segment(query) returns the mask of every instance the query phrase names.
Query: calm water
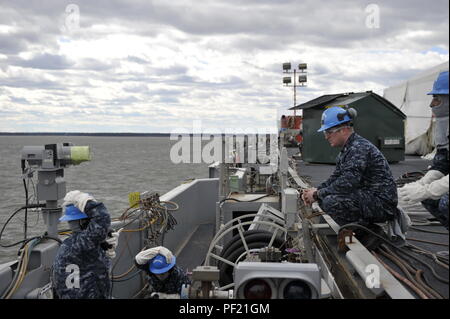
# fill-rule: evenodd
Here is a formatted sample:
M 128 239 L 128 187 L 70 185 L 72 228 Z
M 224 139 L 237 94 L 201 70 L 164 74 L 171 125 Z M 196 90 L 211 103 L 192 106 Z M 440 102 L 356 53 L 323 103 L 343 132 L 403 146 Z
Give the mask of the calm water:
M 208 164 L 173 164 L 170 159 L 170 149 L 177 141 L 170 141 L 169 137 L 106 137 L 18 136 L 6 137 L 0 136 L 0 228 L 13 211 L 25 204 L 25 195 L 21 177 L 21 166 L 20 159 L 22 146 L 41 145 L 54 143 L 71 142 L 75 145 L 87 145 L 91 146 L 92 161 L 65 169 L 65 178 L 67 185 L 67 191 L 78 190 L 92 194 L 98 200 L 104 202 L 113 217 L 120 216 L 128 206 L 128 192 L 143 192 L 149 190 L 158 191 L 161 195 L 172 189 L 188 179 L 208 177 Z M 8 225 L 2 237 L 2 243 L 6 244 L 18 241 L 23 239 L 23 213 L 19 213 Z M 29 237 L 42 234 L 45 229 L 41 216 L 29 213 L 28 228 Z M 16 259 L 18 246 L 11 248 L 0 248 L 0 263 Z

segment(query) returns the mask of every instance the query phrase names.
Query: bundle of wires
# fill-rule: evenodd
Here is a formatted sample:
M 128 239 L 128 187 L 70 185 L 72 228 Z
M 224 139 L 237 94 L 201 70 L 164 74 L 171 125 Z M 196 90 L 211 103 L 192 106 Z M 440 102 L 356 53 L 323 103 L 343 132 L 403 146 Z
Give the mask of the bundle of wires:
M 25 193 L 25 205 L 16 210 L 7 220 L 3 226 L 0 232 L 0 242 L 4 231 L 7 226 L 11 221 L 19 212 L 23 211 L 25 212 L 23 222 L 23 240 L 15 243 L 6 245 L 0 243 L 0 247 L 7 248 L 15 246 L 23 243 L 27 241 L 28 229 L 28 209 L 38 208 L 45 207 L 45 204 L 39 204 L 37 200 L 36 191 L 36 186 L 33 180 L 33 175 L 34 171 L 30 167 L 26 167 L 25 161 L 22 161 L 22 171 L 23 175 L 22 179 Z M 30 181 L 32 184 L 33 193 L 30 197 L 28 190 Z M 38 218 L 35 225 L 35 227 L 39 219 L 39 212 L 38 214 Z M 34 204 L 30 204 L 30 199 L 31 202 L 36 201 Z M 37 238 L 36 236 L 32 238 Z
M 28 241 L 29 239 L 25 238 L 24 240 L 16 242 L 17 243 L 7 244 L 1 244 L 1 239 L 3 235 L 5 229 L 9 223 L 13 218 L 15 216 L 20 212 L 27 209 L 32 208 L 36 208 L 45 207 L 45 204 L 35 204 L 31 205 L 27 205 L 22 207 L 18 209 L 13 213 L 11 215 L 7 220 L 0 231 L 0 247 L 7 248 L 15 246 L 23 243 Z M 30 239 L 39 238 L 37 237 L 33 237 L 33 238 Z
M 171 201 L 160 201 L 157 195 L 152 197 L 141 200 L 140 199 L 138 207 L 134 206 L 127 208 L 123 214 L 116 220 L 123 221 L 127 221 L 122 227 L 122 233 L 140 232 L 148 229 L 150 233 L 148 237 L 149 242 L 155 242 L 162 234 L 162 246 L 164 242 L 164 234 L 168 231 L 174 228 L 177 223 L 171 212 L 178 210 L 180 206 L 176 203 Z M 114 270 L 124 253 L 126 248 L 128 248 L 129 254 L 132 255 L 131 249 L 128 244 L 128 239 L 126 235 L 125 239 L 126 241 L 118 255 L 112 267 L 111 284 L 110 296 L 112 297 L 112 292 L 114 287 L 114 283 L 123 282 L 130 280 L 141 274 L 141 269 L 134 272 L 132 271 L 136 269 L 136 265 L 131 265 L 131 267 L 123 273 L 118 275 L 114 275 Z M 131 229 L 124 229 L 139 219 L 143 219 L 141 228 Z
M 21 207 L 12 213 L 8 218 L 0 231 L 0 247 L 7 248 L 16 246 L 20 244 L 22 245 L 19 251 L 19 255 L 17 267 L 11 283 L 1 295 L 0 299 L 9 299 L 17 292 L 24 280 L 26 275 L 30 257 L 34 247 L 40 243 L 44 239 L 51 239 L 61 243 L 61 239 L 48 236 L 47 233 L 42 236 L 35 236 L 27 239 L 28 227 L 28 209 L 33 209 L 45 207 L 45 204 L 39 204 L 37 201 L 36 191 L 36 187 L 33 181 L 33 171 L 29 168 L 26 167 L 24 161 L 22 162 L 23 182 L 25 193 L 25 206 Z M 15 243 L 7 244 L 2 244 L 1 239 L 7 226 L 16 215 L 24 210 L 24 239 Z M 29 197 L 29 193 L 28 190 L 30 181 L 33 186 L 33 195 Z M 29 204 L 33 199 L 36 200 L 36 204 Z
M 138 219 L 144 216 L 144 224 L 141 228 L 135 229 L 124 229 L 123 232 L 133 232 L 142 231 L 150 227 L 155 224 L 160 226 L 158 233 L 161 234 L 173 229 L 177 222 L 171 213 L 171 211 L 175 211 L 179 209 L 179 205 L 174 202 L 168 201 L 160 201 L 156 198 L 153 197 L 139 201 L 139 207 L 129 207 L 118 219 L 124 221 L 136 215 L 136 216 L 124 225 L 123 228 L 131 224 Z M 175 207 L 169 208 L 167 204 L 173 205 Z
M 20 250 L 19 259 L 15 274 L 12 281 L 8 287 L 2 295 L 0 299 L 10 299 L 13 294 L 19 289 L 24 279 L 26 274 L 30 256 L 33 249 L 44 237 L 40 237 L 38 238 L 30 239 L 26 242 L 25 242 Z
M 436 264 L 444 268 L 448 271 L 448 259 L 410 244 L 409 243 L 403 247 L 397 246 L 385 238 L 375 233 L 371 230 L 359 224 L 349 224 L 341 226 L 339 233 L 345 229 L 359 229 L 381 240 L 383 243 L 378 250 L 379 253 L 390 259 L 401 268 L 408 278 L 405 278 L 384 263 L 379 257 L 375 251 L 371 251 L 381 264 L 396 277 L 406 284 L 418 294 L 423 299 L 442 299 L 442 297 L 432 286 L 424 275 L 423 270 L 415 268 L 411 264 L 412 261 L 421 264 L 430 270 L 433 277 L 443 283 L 448 284 L 449 280 L 439 275 L 433 267 L 429 263 L 422 260 L 413 254 L 415 253 L 422 254 L 433 259 Z

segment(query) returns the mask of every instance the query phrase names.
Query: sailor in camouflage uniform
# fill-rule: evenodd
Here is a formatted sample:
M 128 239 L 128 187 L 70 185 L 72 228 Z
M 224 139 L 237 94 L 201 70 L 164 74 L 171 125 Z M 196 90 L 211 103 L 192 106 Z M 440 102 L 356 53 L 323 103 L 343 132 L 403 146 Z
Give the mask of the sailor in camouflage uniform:
M 53 286 L 57 297 L 61 299 L 104 299 L 109 297 L 111 285 L 109 273 L 111 263 L 110 259 L 115 256 L 113 250 L 117 244 L 118 236 L 112 237 L 112 241 L 107 242 L 112 245 L 105 249 L 104 245 L 111 223 L 110 216 L 104 204 L 98 202 L 90 195 L 76 191 L 68 192 L 64 200 L 65 215 L 59 221 L 68 221 L 69 225 L 72 230 L 72 235 L 63 242 L 58 251 L 53 264 L 52 277 Z
M 305 190 L 302 195 L 303 200 L 309 205 L 317 201 L 322 210 L 329 214 L 340 226 L 356 222 L 366 226 L 391 220 L 397 212 L 397 191 L 394 179 L 387 161 L 381 152 L 370 142 L 353 131 L 353 120 L 356 116 L 356 111 L 352 109 L 347 109 L 340 107 L 332 107 L 323 112 L 322 119 L 322 125 L 318 132 L 323 132 L 330 145 L 334 147 L 343 147 L 338 156 L 335 170 L 330 177 L 316 188 Z
M 408 205 L 412 205 L 419 202 L 448 229 L 449 223 L 449 71 L 441 72 L 433 85 L 433 90 L 427 94 L 433 96 L 430 106 L 435 119 L 434 143 L 436 147 L 436 154 L 433 159 L 433 163 L 425 175 L 418 181 L 410 183 L 399 189 L 399 199 L 402 204 Z
M 141 251 L 135 258 L 135 263 L 138 268 L 146 272 L 149 286 L 145 294 L 144 298 L 152 298 L 157 293 L 162 293 L 166 295 L 171 295 L 176 298 L 174 295 L 178 295 L 181 293 L 182 285 L 191 283 L 187 275 L 180 267 L 176 266 L 176 257 L 167 248 L 160 246 Z

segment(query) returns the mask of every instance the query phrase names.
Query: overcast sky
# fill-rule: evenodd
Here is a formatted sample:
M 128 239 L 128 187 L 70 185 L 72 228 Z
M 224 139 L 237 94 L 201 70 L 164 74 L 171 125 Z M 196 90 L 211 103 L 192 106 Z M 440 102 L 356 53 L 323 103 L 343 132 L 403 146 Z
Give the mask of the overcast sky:
M 184 129 L 192 131 L 193 121 L 201 120 L 202 129 L 237 130 L 262 127 L 275 127 L 277 118 L 293 105 L 293 90 L 282 85 L 282 62 L 308 63 L 308 87 L 298 89 L 297 102 L 302 103 L 325 94 L 372 90 L 382 96 L 383 89 L 449 60 L 449 0 L 389 0 L 377 1 L 341 0 L 330 1 L 296 0 L 152 1 L 148 0 L 122 1 L 45 1 L 15 0 L 0 2 L 0 131 L 9 132 L 170 132 Z

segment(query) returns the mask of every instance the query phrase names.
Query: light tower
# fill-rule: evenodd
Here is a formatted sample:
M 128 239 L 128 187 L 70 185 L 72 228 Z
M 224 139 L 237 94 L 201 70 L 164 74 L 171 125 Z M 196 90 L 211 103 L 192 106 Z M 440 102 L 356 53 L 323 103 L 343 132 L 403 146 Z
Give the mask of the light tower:
M 294 107 L 296 106 L 296 88 L 299 87 L 304 87 L 306 82 L 307 82 L 307 75 L 306 73 L 307 65 L 306 63 L 302 63 L 298 64 L 298 68 L 293 68 L 293 70 L 291 70 L 291 64 L 292 63 L 288 62 L 287 63 L 283 63 L 282 67 L 283 69 L 283 73 L 288 74 L 293 74 L 294 76 L 294 81 L 293 85 L 290 85 L 292 82 L 291 76 L 283 77 L 283 84 L 288 87 L 293 87 L 294 89 Z M 300 74 L 297 80 L 297 70 Z M 294 117 L 296 114 L 296 110 L 294 109 Z M 297 85 L 297 81 L 298 79 L 298 83 Z

